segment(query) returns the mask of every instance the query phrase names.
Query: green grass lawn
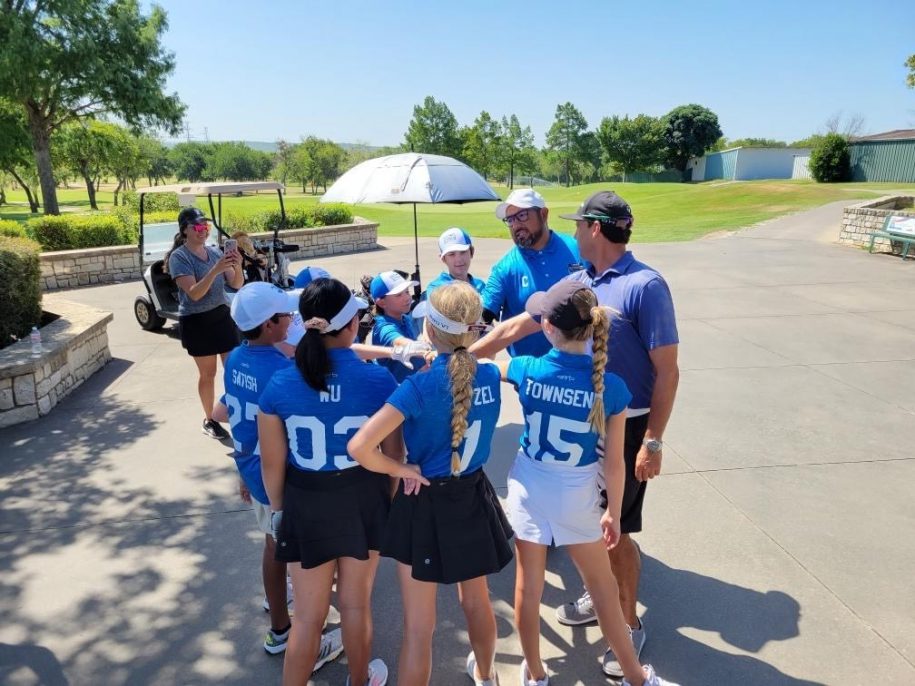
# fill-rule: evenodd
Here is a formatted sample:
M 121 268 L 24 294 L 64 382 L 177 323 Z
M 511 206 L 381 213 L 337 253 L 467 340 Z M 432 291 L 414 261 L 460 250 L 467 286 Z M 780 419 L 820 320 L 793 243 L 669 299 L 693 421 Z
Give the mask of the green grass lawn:
M 915 196 L 915 186 L 890 183 L 818 184 L 811 181 L 774 180 L 770 181 L 635 184 L 631 183 L 595 184 L 565 188 L 538 188 L 546 199 L 552 216 L 551 227 L 569 233 L 573 224 L 558 218 L 559 214 L 573 212 L 585 197 L 597 190 L 611 187 L 627 200 L 633 208 L 640 242 L 677 241 L 689 240 L 718 231 L 739 229 L 770 218 L 807 209 L 838 200 L 855 201 L 882 195 L 891 189 L 907 188 Z M 451 226 L 460 226 L 476 237 L 507 237 L 507 230 L 494 215 L 495 202 L 460 205 L 417 205 L 419 235 L 432 237 Z M 380 223 L 379 234 L 383 236 L 407 236 L 413 233 L 413 205 L 356 205 L 353 213 Z M 223 199 L 223 213 L 253 213 L 275 208 L 278 203 L 274 194 L 264 193 L 257 196 Z M 30 217 L 23 193 L 7 192 L 11 205 L 0 206 L 0 218 L 23 220 Z M 60 189 L 58 196 L 62 209 L 80 211 L 88 208 L 85 189 Z M 290 188 L 285 200 L 287 208 L 317 203 L 318 198 Z M 103 190 L 97 194 L 100 209 L 111 208 L 112 192 Z M 506 187 L 494 186 L 499 196 L 506 197 L 509 191 Z M 208 211 L 205 199 L 198 199 L 198 205 Z

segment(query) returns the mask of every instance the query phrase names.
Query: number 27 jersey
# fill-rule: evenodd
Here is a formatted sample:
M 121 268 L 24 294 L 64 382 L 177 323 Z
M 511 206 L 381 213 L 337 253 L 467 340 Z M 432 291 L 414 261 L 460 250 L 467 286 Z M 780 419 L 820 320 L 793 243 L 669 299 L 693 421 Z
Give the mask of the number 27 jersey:
M 329 349 L 332 371 L 327 377 L 328 392 L 317 391 L 308 385 L 295 367 L 276 373 L 261 397 L 260 408 L 262 413 L 279 416 L 283 420 L 288 440 L 287 462 L 289 466 L 305 471 L 333 471 L 351 468 L 358 464 L 347 454 L 346 444 L 352 436 L 384 403 L 398 385 L 387 369 L 362 362 L 350 349 Z

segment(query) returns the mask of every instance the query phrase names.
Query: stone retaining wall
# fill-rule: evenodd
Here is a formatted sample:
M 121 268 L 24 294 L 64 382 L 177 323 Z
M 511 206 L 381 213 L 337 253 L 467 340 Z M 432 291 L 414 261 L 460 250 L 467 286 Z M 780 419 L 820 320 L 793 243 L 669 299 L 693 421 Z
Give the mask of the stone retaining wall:
M 862 246 L 869 246 L 871 233 L 882 228 L 887 216 L 894 215 L 915 216 L 914 198 L 910 196 L 887 196 L 876 199 L 866 201 L 844 208 L 843 213 L 842 225 L 840 231 L 839 242 Z M 899 251 L 899 243 L 894 250 L 889 239 L 878 237 L 875 241 L 875 251 L 890 253 Z
M 137 245 L 48 252 L 40 254 L 41 280 L 42 290 L 49 291 L 65 288 L 138 279 L 142 276 Z M 293 260 L 377 249 L 377 234 L 378 224 L 356 217 L 353 224 L 314 228 L 292 229 L 281 232 L 280 237 L 287 243 L 298 244 L 301 250 L 286 255 Z M 271 237 L 272 233 L 260 233 L 253 236 L 259 238 Z
M 43 353 L 40 357 L 32 357 L 28 338 L 0 351 L 0 428 L 35 419 L 48 413 L 59 402 L 109 361 L 111 356 L 108 346 L 107 326 L 114 316 L 110 313 L 83 305 L 56 299 L 44 305 L 46 310 L 60 317 L 41 329 Z

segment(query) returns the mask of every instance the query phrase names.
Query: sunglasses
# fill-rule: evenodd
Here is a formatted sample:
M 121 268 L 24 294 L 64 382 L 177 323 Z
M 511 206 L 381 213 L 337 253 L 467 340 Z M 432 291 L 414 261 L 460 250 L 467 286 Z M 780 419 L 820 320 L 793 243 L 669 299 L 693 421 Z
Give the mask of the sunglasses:
M 533 209 L 523 209 L 513 214 L 505 216 L 502 221 L 509 226 L 515 222 L 525 222 L 529 217 Z
M 205 222 L 201 222 L 203 223 L 198 223 L 193 225 L 194 230 L 200 233 L 207 232 L 209 231 L 209 225 Z

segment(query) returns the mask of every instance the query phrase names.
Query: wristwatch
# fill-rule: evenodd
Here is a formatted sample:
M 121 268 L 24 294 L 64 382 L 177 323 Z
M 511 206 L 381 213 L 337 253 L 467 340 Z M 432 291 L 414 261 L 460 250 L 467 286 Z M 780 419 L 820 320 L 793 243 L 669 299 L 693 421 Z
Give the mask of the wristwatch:
M 647 448 L 649 452 L 654 453 L 661 452 L 663 445 L 662 441 L 657 439 L 643 439 L 643 445 Z

